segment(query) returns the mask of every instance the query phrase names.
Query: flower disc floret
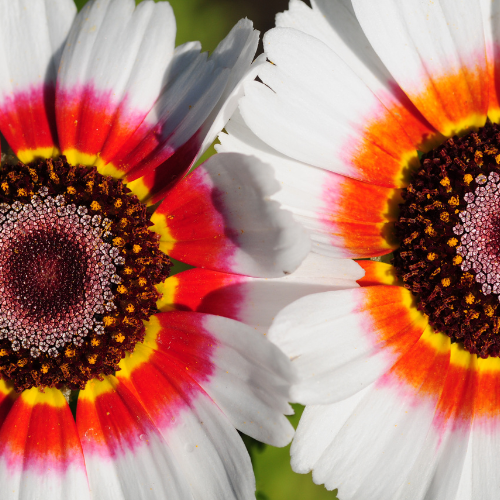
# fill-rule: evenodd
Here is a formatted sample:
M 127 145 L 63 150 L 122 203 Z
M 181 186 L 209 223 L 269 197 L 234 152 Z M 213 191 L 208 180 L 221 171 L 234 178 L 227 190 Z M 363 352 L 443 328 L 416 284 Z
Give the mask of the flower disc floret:
M 483 358 L 500 356 L 500 126 L 488 122 L 483 128 L 459 138 L 455 136 L 421 158 L 421 167 L 414 175 L 409 186 L 402 192 L 405 203 L 400 206 L 400 215 L 395 231 L 401 242 L 393 261 L 405 287 L 418 295 L 418 307 L 429 316 L 429 322 L 438 331 L 445 333 L 455 342 L 461 342 L 468 351 Z
M 121 181 L 99 174 L 95 168 L 70 165 L 62 158 L 42 160 L 29 164 L 3 165 L 0 171 L 0 371 L 18 390 L 24 390 L 34 386 L 83 388 L 89 379 L 113 373 L 118 369 L 118 362 L 144 338 L 143 321 L 157 312 L 156 303 L 158 296 L 155 285 L 167 278 L 171 264 L 167 256 L 159 250 L 159 236 L 149 230 L 150 216 L 146 209 Z

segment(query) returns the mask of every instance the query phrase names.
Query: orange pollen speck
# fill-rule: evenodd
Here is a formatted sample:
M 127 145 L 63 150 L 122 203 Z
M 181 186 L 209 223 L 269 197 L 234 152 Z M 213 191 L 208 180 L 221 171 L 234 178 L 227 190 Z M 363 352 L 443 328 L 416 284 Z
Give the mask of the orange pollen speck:
M 475 299 L 474 295 L 471 293 L 469 293 L 465 298 L 466 302 L 469 304 L 473 304 Z
M 427 259 L 430 261 L 436 260 L 435 259 L 439 256 L 436 253 L 432 252 L 431 252 L 427 255 Z
M 458 243 L 458 242 L 457 238 L 450 238 L 447 243 L 450 247 L 453 247 L 457 245 Z
M 127 292 L 127 288 L 123 285 L 119 285 L 117 288 L 118 293 L 123 294 L 125 294 Z
M 431 236 L 435 236 L 437 234 L 432 225 L 430 225 L 425 228 L 425 233 Z
M 125 336 L 123 334 L 119 333 L 113 337 L 115 341 L 121 343 L 125 340 Z
M 116 319 L 110 316 L 106 316 L 103 318 L 103 322 L 105 326 L 110 326 L 114 324 Z
M 486 305 L 484 309 L 485 310 L 485 314 L 489 316 L 489 317 L 493 316 L 494 312 L 494 308 L 490 305 Z
M 100 210 L 101 209 L 101 205 L 96 201 L 94 200 L 91 204 L 90 206 L 91 210 L 96 211 Z
M 451 282 L 449 278 L 445 278 L 441 280 L 441 283 L 443 287 L 448 287 L 451 283 Z
M 483 164 L 483 159 L 482 161 L 483 153 L 479 151 L 476 151 L 474 155 L 476 164 L 480 166 Z
M 135 253 L 139 253 L 142 249 L 143 248 L 139 245 L 134 245 L 133 248 L 133 252 Z

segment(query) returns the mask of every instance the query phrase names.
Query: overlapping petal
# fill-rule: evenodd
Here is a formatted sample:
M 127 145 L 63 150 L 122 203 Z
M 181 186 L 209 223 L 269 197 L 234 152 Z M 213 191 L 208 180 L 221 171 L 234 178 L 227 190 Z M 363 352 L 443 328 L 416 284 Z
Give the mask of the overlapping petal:
M 363 270 L 353 261 L 333 259 L 316 254 L 310 253 L 298 269 L 290 275 L 279 279 L 265 279 L 236 275 L 201 269 L 192 269 L 170 277 L 163 283 L 156 287 L 162 296 L 157 306 L 163 311 L 178 310 L 193 311 L 224 316 L 250 325 L 263 333 L 267 332 L 273 320 L 282 308 L 305 295 L 327 291 L 357 287 L 356 279 L 363 277 Z
M 309 250 L 309 239 L 303 230 L 293 219 L 289 213 L 281 209 L 278 203 L 268 199 L 279 187 L 273 177 L 271 168 L 254 158 L 231 154 L 219 154 L 211 158 L 171 190 L 152 216 L 153 230 L 161 234 L 160 248 L 167 254 L 189 264 L 218 271 L 262 277 L 279 277 L 294 272 Z
M 173 312 L 156 315 L 149 326 L 149 334 L 144 344 L 157 351 L 156 356 L 163 361 L 163 366 L 179 369 L 200 386 L 225 414 L 236 428 L 257 439 L 282 447 L 291 440 L 293 430 L 284 415 L 293 412 L 287 403 L 289 383 L 294 377 L 289 360 L 265 337 L 247 326 L 229 319 L 206 314 L 187 312 Z M 156 336 L 151 332 L 157 329 Z
M 253 495 L 255 485 L 249 456 L 234 427 L 266 442 L 282 446 L 291 440 L 293 429 L 284 416 L 292 411 L 287 402 L 290 383 L 294 377 L 289 360 L 265 337 L 239 322 L 217 316 L 188 312 L 171 312 L 158 314 L 149 321 L 144 342 L 123 360 L 116 375 L 90 382 L 80 394 L 78 404 L 77 423 L 92 491 L 106 498 L 126 499 L 139 498 L 165 498 L 168 494 L 175 498 L 218 499 L 248 498 Z
M 276 318 L 269 332 L 269 337 L 293 360 L 299 374 L 299 381 L 291 391 L 294 399 L 305 404 L 325 403 L 338 401 L 353 394 L 376 380 L 395 364 L 419 339 L 428 323 L 416 308 L 411 293 L 401 287 L 391 286 L 373 286 L 315 294 L 302 298 L 282 310 Z M 308 332 L 306 343 L 303 337 L 304 331 Z
M 249 20 L 242 20 L 236 25 L 208 59 L 206 53 L 199 54 L 199 45 L 187 44 L 178 50 L 175 61 L 171 65 L 171 73 L 165 89 L 141 126 L 131 138 L 126 148 L 122 149 L 119 163 L 129 165 L 131 169 L 127 176 L 131 189 L 142 199 L 154 204 L 164 197 L 168 189 L 183 176 L 213 141 L 236 107 L 245 81 L 254 79 L 263 58 L 252 61 L 257 46 L 258 35 Z M 164 150 L 174 153 L 167 159 L 162 157 Z
M 397 213 L 397 206 L 400 201 L 400 190 L 358 181 L 335 173 L 300 162 L 281 154 L 256 136 L 243 121 L 239 113 L 235 113 L 226 127 L 227 132 L 219 136 L 221 145 L 217 147 L 219 152 L 235 151 L 256 156 L 271 166 L 281 188 L 273 197 L 293 213 L 295 217 L 308 231 L 311 237 L 314 250 L 324 255 L 343 258 L 348 257 L 363 257 L 386 254 L 398 245 L 392 236 L 392 223 Z
M 70 162 L 97 166 L 102 173 L 122 177 L 126 174 L 129 181 L 137 181 L 131 187 L 144 199 L 154 196 L 154 203 L 164 196 L 173 179 L 177 180 L 183 176 L 201 153 L 208 147 L 235 107 L 244 80 L 252 78 L 258 65 L 250 66 L 256 47 L 258 36 L 249 20 L 238 23 L 209 59 L 196 43 L 185 44 L 174 51 L 175 21 L 170 4 L 145 2 L 135 8 L 133 1 L 108 0 L 100 3 L 88 3 L 77 19 L 69 35 L 59 72 L 57 87 L 57 122 L 61 149 Z
M 262 67 L 259 76 L 266 85 L 250 81 L 245 87 L 245 95 L 240 104 L 241 113 L 253 132 L 276 150 L 294 159 L 350 177 L 388 187 L 400 187 L 404 181 L 404 170 L 409 163 L 416 160 L 416 153 L 412 143 L 399 122 L 356 74 L 326 45 L 314 37 L 291 28 L 276 28 L 264 36 L 264 47 L 272 63 Z M 343 100 L 335 99 L 341 93 Z

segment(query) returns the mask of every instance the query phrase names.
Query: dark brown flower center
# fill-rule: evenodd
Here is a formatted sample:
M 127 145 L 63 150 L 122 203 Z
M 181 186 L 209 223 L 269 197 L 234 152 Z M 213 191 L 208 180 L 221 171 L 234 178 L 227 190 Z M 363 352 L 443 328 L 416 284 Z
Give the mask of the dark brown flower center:
M 500 355 L 500 126 L 488 122 L 484 127 L 463 137 L 454 137 L 421 158 L 421 168 L 414 175 L 409 186 L 403 190 L 404 204 L 400 205 L 400 216 L 396 226 L 396 233 L 400 240 L 400 247 L 395 253 L 393 263 L 406 288 L 418 295 L 418 308 L 429 316 L 429 321 L 433 328 L 448 335 L 453 342 L 461 342 L 468 351 L 483 358 Z
M 35 386 L 82 388 L 90 378 L 113 373 L 127 350 L 131 352 L 144 335 L 143 321 L 156 312 L 157 293 L 155 285 L 167 278 L 171 264 L 167 256 L 159 250 L 158 235 L 149 231 L 150 215 L 136 197 L 131 194 L 121 181 L 101 175 L 93 168 L 70 166 L 63 157 L 56 160 L 38 161 L 28 165 L 22 163 L 0 167 L 0 374 L 13 382 L 18 391 Z

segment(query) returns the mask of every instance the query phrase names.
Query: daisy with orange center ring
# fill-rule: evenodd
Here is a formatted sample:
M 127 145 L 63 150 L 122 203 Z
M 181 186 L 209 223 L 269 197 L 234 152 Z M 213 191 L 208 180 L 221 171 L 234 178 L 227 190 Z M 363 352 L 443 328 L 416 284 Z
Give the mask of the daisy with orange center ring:
M 426 1 L 311 0 L 311 7 L 299 0 L 291 0 L 288 11 L 278 14 L 275 28 L 264 36 L 264 49 L 270 62 L 259 71 L 260 82 L 248 82 L 238 110 L 221 135 L 219 152 L 236 151 L 254 155 L 271 164 L 283 189 L 274 197 L 290 209 L 312 236 L 313 252 L 335 258 L 376 258 L 385 262 L 357 261 L 366 275 L 357 281 L 360 287 L 307 296 L 285 308 L 275 319 L 269 335 L 289 356 L 301 375 L 292 390 L 293 398 L 307 405 L 291 449 L 293 470 L 313 473 L 313 480 L 337 491 L 340 500 L 496 498 L 498 487 L 498 400 L 492 394 L 499 374 L 500 276 L 496 271 L 500 256 L 496 219 L 500 157 L 497 72 L 498 58 L 497 2 Z M 335 263 L 339 273 L 346 260 Z

